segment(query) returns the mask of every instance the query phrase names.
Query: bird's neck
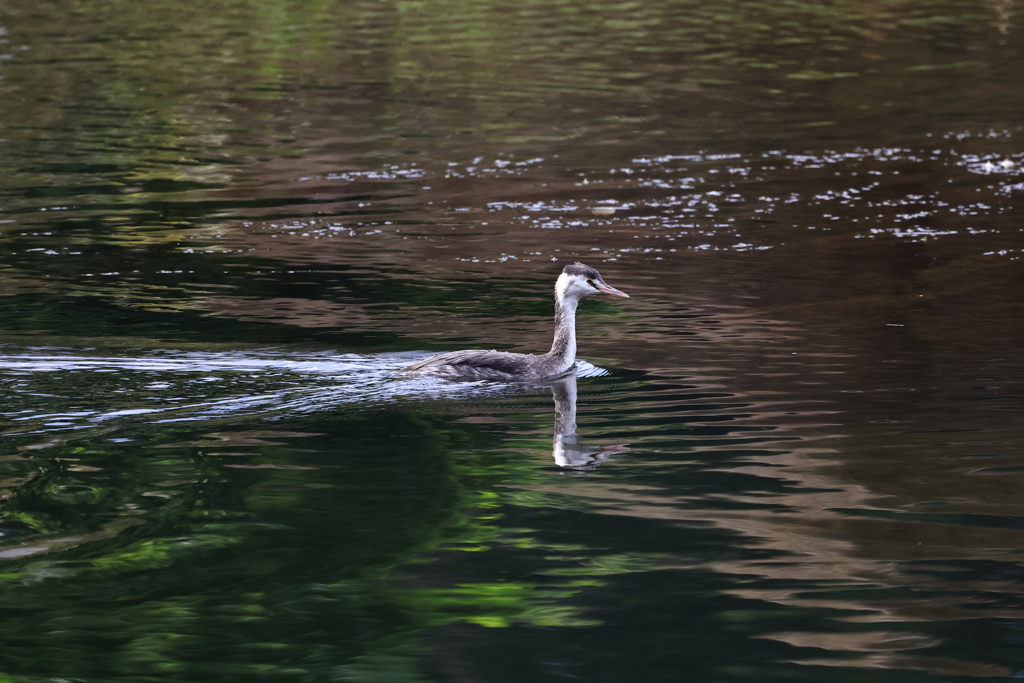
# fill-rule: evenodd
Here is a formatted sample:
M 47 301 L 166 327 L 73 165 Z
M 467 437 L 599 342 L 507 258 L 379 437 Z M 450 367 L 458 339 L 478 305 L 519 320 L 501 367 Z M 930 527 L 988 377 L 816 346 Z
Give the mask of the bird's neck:
M 550 352 L 547 354 L 559 371 L 565 371 L 575 360 L 576 350 L 575 315 L 579 298 L 556 296 L 555 317 L 555 331 L 554 338 Z

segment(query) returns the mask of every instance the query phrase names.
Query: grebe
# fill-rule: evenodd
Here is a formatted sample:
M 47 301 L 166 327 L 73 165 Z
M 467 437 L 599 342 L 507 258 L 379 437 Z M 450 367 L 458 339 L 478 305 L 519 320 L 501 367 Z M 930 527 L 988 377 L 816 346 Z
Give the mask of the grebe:
M 467 350 L 444 353 L 414 364 L 400 371 L 405 375 L 473 379 L 489 379 L 523 381 L 547 379 L 563 375 L 574 367 L 576 350 L 575 315 L 578 302 L 582 297 L 599 293 L 628 298 L 627 294 L 606 284 L 597 270 L 580 263 L 565 266 L 555 285 L 555 333 L 551 349 L 548 353 L 540 355 L 501 352 L 493 350 Z

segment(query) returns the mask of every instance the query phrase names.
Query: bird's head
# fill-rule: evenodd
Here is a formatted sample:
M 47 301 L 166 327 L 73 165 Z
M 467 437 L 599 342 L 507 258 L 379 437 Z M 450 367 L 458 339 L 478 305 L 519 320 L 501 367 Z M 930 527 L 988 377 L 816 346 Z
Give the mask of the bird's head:
M 600 293 L 625 298 L 630 298 L 627 294 L 605 283 L 599 272 L 590 266 L 578 262 L 565 266 L 555 285 L 556 296 L 560 298 L 574 298 L 578 299 L 587 296 Z

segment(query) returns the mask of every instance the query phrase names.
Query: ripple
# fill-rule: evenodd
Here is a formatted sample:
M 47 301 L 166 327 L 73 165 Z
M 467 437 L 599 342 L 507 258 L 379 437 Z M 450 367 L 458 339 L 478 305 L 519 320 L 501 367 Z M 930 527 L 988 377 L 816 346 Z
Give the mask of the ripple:
M 0 411 L 0 415 L 15 427 L 3 436 L 91 428 L 109 421 L 143 416 L 151 423 L 197 421 L 242 416 L 284 417 L 348 407 L 412 400 L 465 399 L 500 396 L 534 390 L 535 385 L 479 381 L 451 382 L 433 378 L 397 378 L 395 372 L 428 354 L 419 353 L 359 354 L 251 352 L 168 352 L 137 357 L 99 357 L 68 354 L 21 353 L 0 355 L 0 377 L 6 389 L 19 400 L 20 409 Z M 578 377 L 605 377 L 609 371 L 578 359 Z M 91 395 L 90 402 L 106 406 L 100 410 L 77 410 L 67 406 L 78 395 Z

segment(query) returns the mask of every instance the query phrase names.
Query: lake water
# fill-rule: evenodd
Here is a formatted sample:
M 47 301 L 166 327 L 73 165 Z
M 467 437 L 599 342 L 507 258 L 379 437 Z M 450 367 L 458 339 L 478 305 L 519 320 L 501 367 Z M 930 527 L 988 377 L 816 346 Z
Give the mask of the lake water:
M 0 683 L 84 681 L 717 681 L 943 682 L 1024 677 L 1024 126 L 1022 7 L 1013 0 L 929 0 L 801 3 L 576 0 L 448 3 L 404 0 L 11 2 L 0 8 Z M 580 304 L 578 374 L 549 386 L 402 379 L 394 371 L 434 351 L 463 348 L 545 351 L 551 342 L 551 285 L 563 266 L 579 259 L 632 298 L 593 297 Z

